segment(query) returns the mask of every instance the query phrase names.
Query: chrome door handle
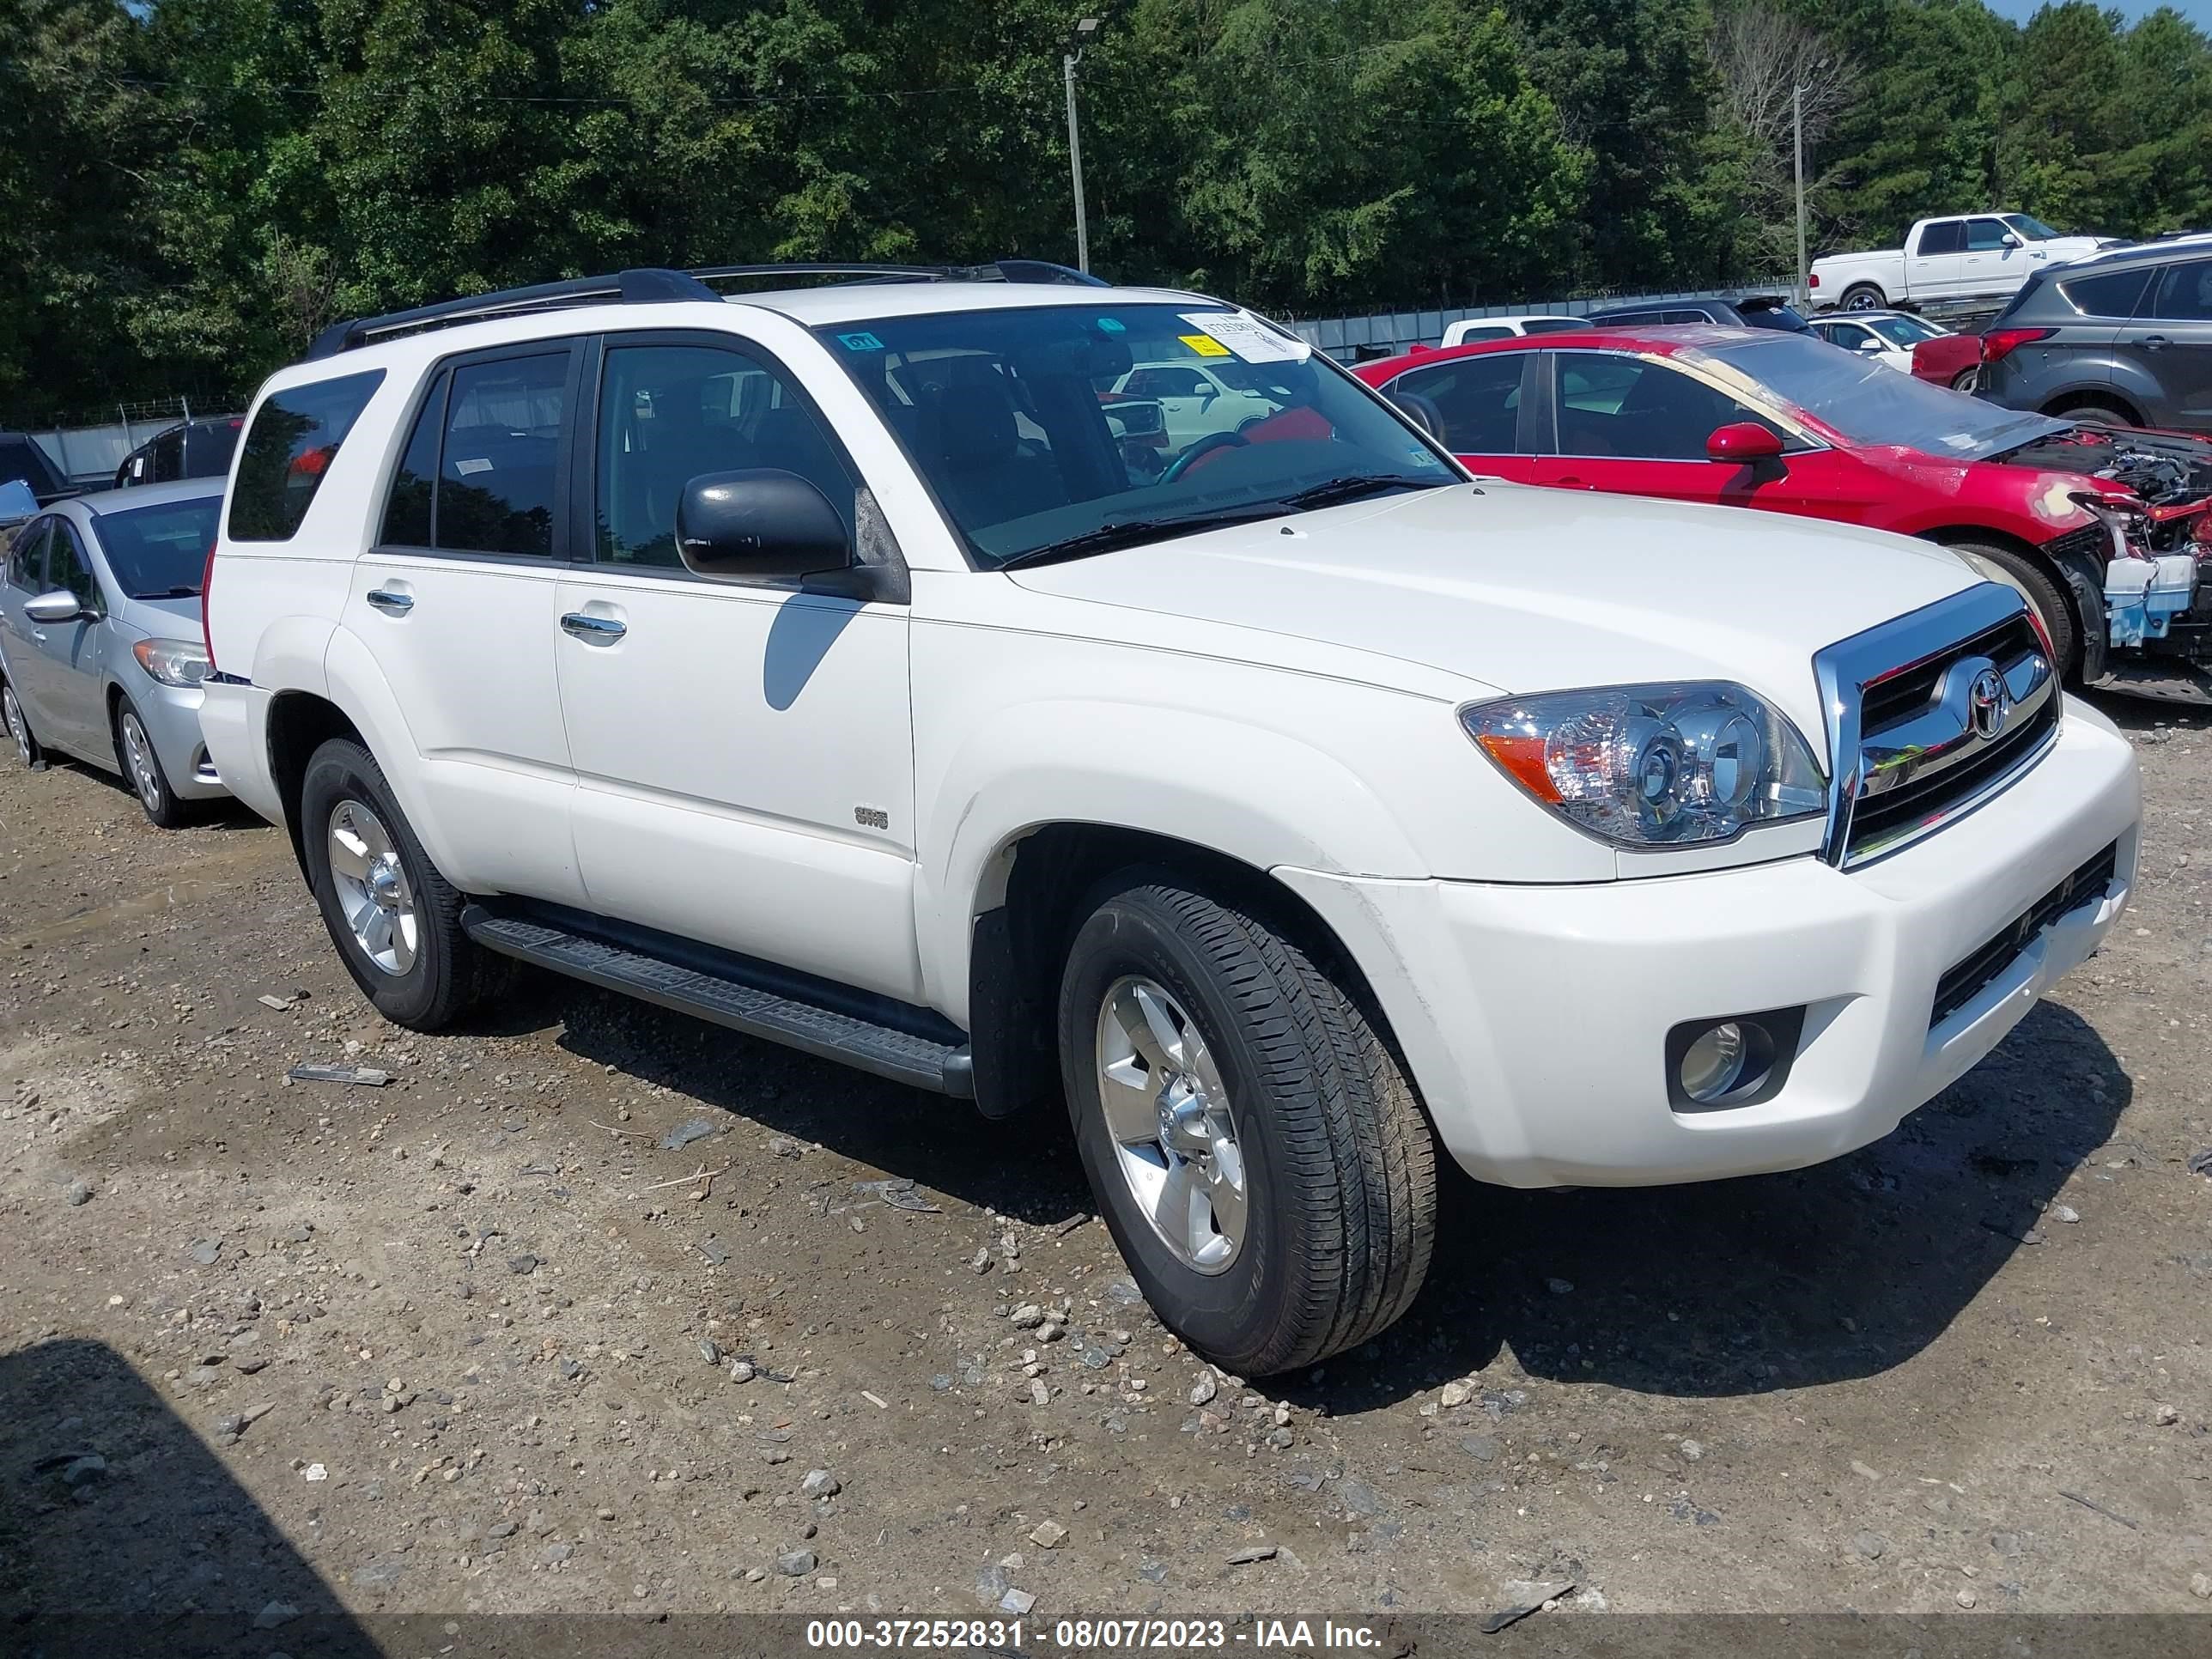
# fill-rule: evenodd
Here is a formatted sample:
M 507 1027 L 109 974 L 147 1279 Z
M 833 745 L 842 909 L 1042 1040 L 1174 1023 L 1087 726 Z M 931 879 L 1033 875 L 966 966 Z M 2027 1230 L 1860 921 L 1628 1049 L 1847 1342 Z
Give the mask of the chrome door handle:
M 2140 343 L 2147 349 L 2153 350 L 2162 349 L 2172 343 L 2170 337 L 2160 334 L 2152 334 L 2142 337 Z
M 410 611 L 415 602 L 410 594 L 379 588 L 368 592 L 365 596 L 366 603 L 386 614 L 396 617 L 404 616 Z
M 626 623 L 614 618 L 581 612 L 570 612 L 560 617 L 560 627 L 573 637 L 592 643 L 611 643 L 623 637 L 627 631 Z

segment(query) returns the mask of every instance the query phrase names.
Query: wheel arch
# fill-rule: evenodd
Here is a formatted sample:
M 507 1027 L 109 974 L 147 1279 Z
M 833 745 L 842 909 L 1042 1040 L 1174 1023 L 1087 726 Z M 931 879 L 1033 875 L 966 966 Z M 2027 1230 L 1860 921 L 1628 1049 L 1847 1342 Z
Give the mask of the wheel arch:
M 2107 380 L 2069 386 L 2044 398 L 2038 412 L 2054 418 L 2063 418 L 2066 413 L 2088 408 L 2100 409 L 2112 414 L 2125 425 L 2143 425 L 2146 418 L 2137 400 Z
M 1158 830 L 1095 822 L 1058 820 L 1029 825 L 1007 836 L 994 848 L 973 895 L 968 933 L 968 1019 L 975 1069 L 977 1104 L 987 1115 L 1002 1116 L 1059 1093 L 1060 1073 L 1054 1028 L 1060 971 L 1070 940 L 1089 910 L 1086 902 L 1105 880 L 1121 871 L 1150 866 L 1170 874 L 1218 902 L 1237 905 L 1267 922 L 1338 978 L 1386 1044 L 1397 1049 L 1388 1021 L 1352 951 L 1316 908 L 1268 870 L 1225 852 Z
M 1975 543 L 1998 545 L 2026 559 L 2058 583 L 2069 598 L 2080 644 L 2081 678 L 2093 681 L 2103 672 L 2106 634 L 2102 603 L 2102 570 L 2091 568 L 2086 556 L 2069 559 L 2053 555 L 2046 544 L 2039 544 L 2008 531 L 1981 525 L 1955 525 L 1917 532 L 1923 538 L 1948 547 Z

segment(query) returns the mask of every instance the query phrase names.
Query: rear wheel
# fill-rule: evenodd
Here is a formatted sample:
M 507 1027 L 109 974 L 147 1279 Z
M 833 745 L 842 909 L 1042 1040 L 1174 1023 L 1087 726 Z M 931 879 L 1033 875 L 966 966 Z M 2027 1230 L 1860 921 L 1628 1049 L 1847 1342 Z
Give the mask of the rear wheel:
M 2139 426 L 2142 418 L 2136 411 L 2117 399 L 2098 396 L 2085 395 L 2060 399 L 2043 411 L 2057 418 Z
M 2034 560 L 2010 548 L 1981 542 L 1963 541 L 1946 544 L 1985 579 L 2003 583 L 2021 593 L 2042 623 L 2051 641 L 2056 666 L 2063 677 L 2073 678 L 2079 671 L 2080 629 L 2072 605 L 2063 584 Z
M 1152 1308 L 1194 1351 L 1237 1375 L 1259 1376 L 1295 1369 L 1364 1341 L 1401 1317 L 1423 1281 L 1432 1246 L 1436 1205 L 1435 1146 L 1410 1085 L 1344 981 L 1250 909 L 1197 893 L 1167 871 L 1129 871 L 1100 889 L 1068 951 L 1059 1006 L 1063 1071 L 1080 1155 L 1109 1227 Z
M 1887 302 L 1886 295 L 1879 286 L 1870 283 L 1855 284 L 1844 293 L 1839 307 L 1845 311 L 1864 311 L 1886 308 Z
M 484 951 L 468 937 L 459 920 L 465 901 L 432 866 L 372 756 L 356 741 L 331 739 L 314 750 L 301 783 L 299 820 L 309 881 L 333 942 L 361 990 L 386 1019 L 414 1030 L 434 1031 L 450 1026 L 501 986 L 507 976 L 504 959 Z
M 36 768 L 43 764 L 43 750 L 29 727 L 27 715 L 11 683 L 0 678 L 0 717 L 3 717 L 9 735 L 22 763 L 27 767 Z
M 1978 366 L 1961 371 L 1949 382 L 1953 390 L 1969 394 L 1974 392 L 1978 384 L 1979 374 Z

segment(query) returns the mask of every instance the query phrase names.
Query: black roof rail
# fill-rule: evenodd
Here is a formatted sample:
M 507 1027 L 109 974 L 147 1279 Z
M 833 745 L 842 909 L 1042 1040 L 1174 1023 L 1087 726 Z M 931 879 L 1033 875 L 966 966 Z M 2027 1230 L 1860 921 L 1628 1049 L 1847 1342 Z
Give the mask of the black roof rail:
M 737 264 L 681 270 L 650 267 L 484 293 L 332 325 L 317 336 L 306 354 L 307 361 L 323 358 L 399 336 L 464 322 L 599 303 L 643 304 L 724 300 L 708 282 L 839 276 L 861 282 L 992 281 L 1110 286 L 1097 276 L 1045 261 L 1011 258 L 971 266 L 842 263 Z

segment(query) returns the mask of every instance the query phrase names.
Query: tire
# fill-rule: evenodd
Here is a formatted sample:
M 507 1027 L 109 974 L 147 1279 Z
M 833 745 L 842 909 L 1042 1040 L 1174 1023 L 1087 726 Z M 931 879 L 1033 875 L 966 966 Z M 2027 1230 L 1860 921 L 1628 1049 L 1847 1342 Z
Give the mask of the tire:
M 190 820 L 190 809 L 174 793 L 138 714 L 126 696 L 118 704 L 114 735 L 116 755 L 126 784 L 137 796 L 149 821 L 158 829 L 176 829 Z
M 9 738 L 21 763 L 33 769 L 42 768 L 45 752 L 29 726 L 27 715 L 11 683 L 0 678 L 0 723 L 4 723 Z
M 1839 309 L 1846 312 L 1884 309 L 1887 307 L 1887 295 L 1878 285 L 1869 282 L 1853 285 L 1845 290 L 1839 302 Z
M 459 920 L 466 900 L 434 868 L 372 756 L 357 742 L 333 738 L 322 744 L 309 759 L 300 793 L 299 821 L 308 880 L 333 942 L 362 994 L 387 1020 L 410 1030 L 430 1033 L 448 1028 L 503 986 L 508 977 L 505 959 L 485 951 L 467 936 Z
M 1976 391 L 1979 378 L 1979 368 L 1970 368 L 1955 375 L 1950 383 L 1952 389 L 1970 395 Z
M 2010 548 L 1983 542 L 1960 541 L 1945 544 L 1985 578 L 2005 584 L 2020 592 L 2041 620 L 2051 641 L 2053 655 L 2063 678 L 2075 679 L 2079 672 L 2080 628 L 2069 595 L 2062 584 L 2031 558 Z
M 1199 1354 L 1239 1376 L 1292 1370 L 1364 1342 L 1401 1317 L 1423 1282 L 1434 1243 L 1437 1185 L 1435 1145 L 1411 1085 L 1343 981 L 1249 908 L 1211 899 L 1163 869 L 1127 871 L 1098 889 L 1066 954 L 1058 1012 L 1064 1078 L 1079 1153 L 1109 1228 L 1158 1316 Z M 1206 1200 L 1162 1206 L 1175 1220 L 1173 1243 L 1139 1194 L 1146 1183 L 1157 1194 L 1199 1188 Z M 1232 1209 L 1236 1172 L 1243 1175 L 1243 1221 Z M 1151 1035 L 1152 1060 L 1131 1031 Z
M 2142 425 L 2142 417 L 2130 409 L 2113 399 L 2094 396 L 2077 396 L 2056 401 L 2043 412 L 2055 418 L 2109 422 L 2131 426 Z

